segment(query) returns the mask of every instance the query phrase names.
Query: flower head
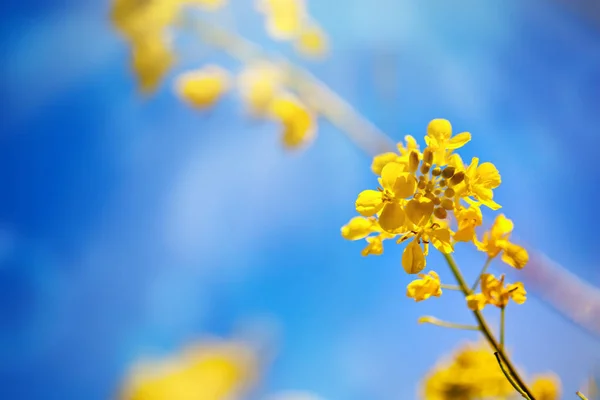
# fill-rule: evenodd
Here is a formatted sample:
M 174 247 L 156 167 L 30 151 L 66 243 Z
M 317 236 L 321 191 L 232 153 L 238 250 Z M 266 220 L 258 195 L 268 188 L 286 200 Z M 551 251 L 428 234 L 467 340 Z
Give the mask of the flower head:
M 298 148 L 310 142 L 316 135 L 315 117 L 311 111 L 298 100 L 291 96 L 280 96 L 275 98 L 270 102 L 269 111 L 272 118 L 280 122 L 283 128 L 282 140 L 284 145 L 289 148 Z
M 230 84 L 230 79 L 227 71 L 215 65 L 209 65 L 203 68 L 181 74 L 177 79 L 175 86 L 179 96 L 195 108 L 203 109 L 211 107 L 218 101 L 229 88 Z
M 473 310 L 479 310 L 483 309 L 485 305 L 489 304 L 501 308 L 505 308 L 511 299 L 518 304 L 523 304 L 526 300 L 526 291 L 522 283 L 518 282 L 511 284 L 504 284 L 504 274 L 498 280 L 493 274 L 481 274 L 481 293 L 469 295 L 466 300 L 469 308 Z
M 531 385 L 531 390 L 536 400 L 556 400 L 560 399 L 561 395 L 561 388 L 560 379 L 554 374 L 545 374 L 536 376 Z
M 431 271 L 427 274 L 419 274 L 419 279 L 414 280 L 408 284 L 406 293 L 408 297 L 413 298 L 417 302 L 425 300 L 432 296 L 436 297 L 440 297 L 442 293 L 441 284 L 438 274 L 434 271 Z
M 497 256 L 502 252 L 502 260 L 517 269 L 522 269 L 528 261 L 529 257 L 527 251 L 523 248 L 509 241 L 511 233 L 513 229 L 513 222 L 502 214 L 499 214 L 490 230 L 485 233 L 481 242 L 475 241 L 477 248 L 481 251 L 486 252 L 489 258 L 493 258 Z

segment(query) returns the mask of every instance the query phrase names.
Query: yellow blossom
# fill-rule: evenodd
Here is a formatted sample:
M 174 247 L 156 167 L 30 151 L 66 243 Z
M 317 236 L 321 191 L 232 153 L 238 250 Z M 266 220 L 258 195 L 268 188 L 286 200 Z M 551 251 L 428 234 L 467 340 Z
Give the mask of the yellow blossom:
M 346 225 L 341 228 L 341 233 L 344 238 L 348 240 L 358 240 L 363 239 L 375 231 L 377 224 L 375 218 L 353 217 Z
M 119 398 L 123 400 L 187 400 L 191 399 L 202 400 L 224 400 L 241 395 L 254 380 L 257 367 L 257 359 L 252 350 L 244 344 L 229 342 L 216 342 L 203 344 L 189 349 L 170 359 L 141 364 L 133 368 L 123 387 Z
M 382 232 L 375 236 L 367 237 L 366 240 L 368 244 L 361 252 L 361 256 L 375 255 L 379 255 L 383 254 L 383 240 L 394 238 L 394 234 L 389 234 L 385 232 Z
M 506 399 L 514 394 L 514 389 L 508 381 L 498 366 L 496 359 L 488 345 L 482 342 L 475 344 L 469 344 L 462 346 L 454 353 L 450 359 L 441 360 L 426 376 L 421 386 L 421 398 L 429 400 L 459 400 L 482 399 Z
M 473 295 L 467 296 L 467 304 L 470 309 L 476 310 L 480 310 L 487 304 L 493 305 L 500 308 L 505 308 L 511 298 L 516 304 L 523 304 L 526 300 L 526 292 L 522 283 L 518 282 L 511 284 L 505 285 L 503 274 L 499 280 L 493 274 L 483 274 L 481 277 L 481 293 Z
M 284 76 L 282 70 L 275 65 L 268 63 L 259 63 L 248 66 L 238 77 L 238 85 L 242 98 L 245 102 L 253 115 L 258 116 L 265 115 L 268 111 L 271 103 L 277 95 L 281 93 L 283 86 Z
M 418 240 L 413 240 L 406 246 L 403 252 L 402 259 L 402 264 L 405 271 L 409 274 L 417 274 L 425 268 L 426 264 L 425 255 L 423 250 L 420 245 Z
M 479 159 L 475 157 L 466 169 L 463 189 L 457 193 L 462 197 L 465 197 L 465 200 L 469 201 L 468 195 L 474 197 L 477 201 L 493 210 L 497 210 L 502 207 L 493 200 L 493 189 L 497 188 L 501 183 L 501 177 L 495 165 L 489 162 L 486 162 L 479 165 Z
M 307 17 L 306 5 L 304 0 L 259 0 L 258 6 L 259 11 L 263 12 L 267 18 L 266 27 L 268 34 L 273 38 L 279 40 L 287 40 L 298 36 L 305 24 Z
M 462 132 L 452 137 L 452 127 L 450 122 L 445 119 L 434 119 L 429 124 L 427 128 L 427 133 L 425 140 L 428 147 L 431 148 L 434 154 L 434 158 L 433 163 L 441 166 L 446 165 L 446 159 L 452 149 L 457 149 L 463 146 L 471 140 L 471 135 L 467 132 Z
M 149 35 L 154 36 L 161 34 L 164 29 L 173 22 L 179 10 L 179 2 L 175 0 L 168 0 L 156 1 L 146 0 L 142 1 L 138 0 L 114 0 L 112 4 L 110 17 L 113 24 L 124 36 L 133 41 L 141 40 L 145 36 Z
M 475 241 L 476 247 L 481 251 L 486 252 L 489 258 L 494 258 L 503 250 L 502 260 L 515 268 L 520 269 L 524 267 L 528 261 L 529 257 L 527 251 L 522 247 L 512 243 L 509 240 L 511 234 L 514 226 L 512 221 L 504 216 L 504 214 L 498 215 L 489 231 L 484 233 L 482 242 Z
M 297 148 L 310 142 L 316 136 L 316 127 L 315 116 L 301 103 L 296 99 L 291 96 L 279 96 L 272 100 L 269 106 L 270 115 L 282 124 L 283 128 L 282 140 L 284 145 L 289 148 Z
M 404 172 L 402 165 L 395 163 L 389 163 L 383 168 L 380 180 L 381 187 L 376 190 L 365 190 L 358 195 L 355 205 L 358 212 L 362 215 L 367 217 L 372 216 L 380 212 L 379 221 L 381 227 L 385 230 L 390 232 L 398 228 L 403 225 L 405 217 L 402 205 L 402 200 L 413 195 L 416 185 L 414 177 Z
M 324 32 L 315 22 L 308 24 L 302 28 L 298 36 L 295 40 L 295 47 L 300 54 L 311 57 L 319 57 L 324 55 L 328 49 L 328 43 L 327 38 Z
M 184 73 L 179 76 L 175 84 L 176 91 L 182 99 L 194 107 L 201 109 L 209 108 L 215 104 L 223 95 L 228 90 L 230 85 L 229 81 L 230 79 L 227 71 L 215 65 L 210 65 L 200 69 Z
M 560 379 L 554 374 L 545 374 L 536 376 L 531 385 L 531 390 L 536 400 L 556 400 L 560 399 L 561 395 L 561 390 Z
M 408 284 L 406 293 L 408 297 L 413 298 L 417 302 L 428 299 L 432 296 L 436 297 L 440 297 L 442 293 L 441 284 L 438 274 L 434 271 L 431 271 L 427 274 L 419 274 L 419 279 L 414 280 Z
M 470 205 L 469 208 L 460 210 L 457 216 L 458 229 L 454 235 L 454 240 L 460 242 L 469 242 L 474 240 L 475 236 L 475 228 L 481 225 L 483 220 L 480 208 L 476 205 Z
M 138 80 L 141 91 L 147 93 L 153 91 L 160 83 L 165 74 L 169 71 L 174 62 L 174 58 L 169 43 L 163 35 L 155 35 L 145 37 L 133 43 L 132 50 L 132 66 Z
M 414 137 L 407 135 L 405 137 L 406 145 L 400 142 L 397 145 L 398 153 L 392 152 L 388 152 L 380 154 L 374 157 L 371 168 L 376 175 L 381 175 L 381 172 L 384 166 L 391 162 L 393 162 L 403 165 L 404 171 L 408 171 L 408 165 L 409 157 L 412 152 L 416 153 L 418 158 L 420 158 L 419 147 Z

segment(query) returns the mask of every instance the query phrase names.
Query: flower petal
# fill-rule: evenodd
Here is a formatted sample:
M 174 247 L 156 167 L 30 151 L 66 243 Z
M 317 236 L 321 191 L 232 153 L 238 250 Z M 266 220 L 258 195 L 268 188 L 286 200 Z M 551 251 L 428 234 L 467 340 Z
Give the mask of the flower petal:
M 379 217 L 379 224 L 384 231 L 392 232 L 400 227 L 404 224 L 405 218 L 405 213 L 403 209 L 402 205 L 396 202 L 386 203 Z
M 402 259 L 402 264 L 405 271 L 409 274 L 416 274 L 420 272 L 424 269 L 426 264 L 425 257 L 421 248 L 417 240 L 412 240 L 406 247 L 403 252 Z
M 382 209 L 383 205 L 382 192 L 374 190 L 365 190 L 358 195 L 355 205 L 357 212 L 365 217 L 369 217 L 374 215 Z
M 457 149 L 463 146 L 471 140 L 471 134 L 468 132 L 463 132 L 454 136 L 447 142 L 446 147 L 448 149 Z
M 404 171 L 404 165 L 394 162 L 390 162 L 384 166 L 381 172 L 381 183 L 384 189 L 388 190 L 393 191 L 396 180 Z
M 362 239 L 366 237 L 373 232 L 374 225 L 374 221 L 370 219 L 362 217 L 353 217 L 346 225 L 341 228 L 341 233 L 344 238 L 348 240 L 358 240 Z

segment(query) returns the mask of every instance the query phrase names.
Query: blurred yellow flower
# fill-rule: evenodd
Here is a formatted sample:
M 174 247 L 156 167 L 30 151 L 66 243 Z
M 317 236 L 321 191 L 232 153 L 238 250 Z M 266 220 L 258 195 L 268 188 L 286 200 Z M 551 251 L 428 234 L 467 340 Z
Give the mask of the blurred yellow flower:
M 160 361 L 140 364 L 134 367 L 127 378 L 120 396 L 121 400 L 227 400 L 242 394 L 254 380 L 257 370 L 258 361 L 253 351 L 246 344 L 231 342 L 209 342 L 189 349 L 169 359 Z
M 178 95 L 186 102 L 196 108 L 203 109 L 213 106 L 224 94 L 230 88 L 230 80 L 228 72 L 220 67 L 215 65 L 209 65 L 199 69 L 183 73 L 177 78 L 175 85 L 175 89 Z
M 192 5 L 197 5 L 207 10 L 213 11 L 223 7 L 228 3 L 228 0 L 174 0 L 180 2 L 185 5 L 189 4 Z
M 174 0 L 113 0 L 111 10 L 111 20 L 113 24 L 124 36 L 133 41 L 139 40 L 144 36 L 148 35 L 155 36 L 163 32 L 161 31 L 173 22 L 179 10 L 179 2 Z
M 406 293 L 408 297 L 413 298 L 417 302 L 425 300 L 432 296 L 436 297 L 440 297 L 442 293 L 441 284 L 438 273 L 431 271 L 427 274 L 419 274 L 419 279 L 414 280 L 408 284 Z
M 427 375 L 421 386 L 421 397 L 428 400 L 465 400 L 488 399 L 508 399 L 514 397 L 514 390 L 501 371 L 491 350 L 487 344 L 482 343 L 464 345 L 455 352 L 450 359 L 439 362 Z
M 281 69 L 275 65 L 268 63 L 258 63 L 247 67 L 238 75 L 238 86 L 242 99 L 247 105 L 251 113 L 255 116 L 264 116 L 268 111 L 271 103 L 282 91 L 284 80 L 284 75 Z
M 304 0 L 259 0 L 257 9 L 265 14 L 267 20 L 266 25 L 267 32 L 273 39 L 280 40 L 286 40 L 294 38 L 299 35 L 307 19 L 307 14 L 306 5 Z
M 314 138 L 316 134 L 316 124 L 315 117 L 309 109 L 297 99 L 290 95 L 278 96 L 271 101 L 269 108 L 270 116 L 281 124 L 283 128 L 282 141 L 286 147 L 292 149 L 301 147 L 311 142 Z
M 154 91 L 161 82 L 164 77 L 174 63 L 175 59 L 170 47 L 171 46 L 163 34 L 144 36 L 132 44 L 132 67 L 137 78 L 139 87 L 142 92 L 146 93 Z
M 545 374 L 536 376 L 531 385 L 531 390 L 536 400 L 558 400 L 561 395 L 561 388 L 560 379 L 554 374 Z
M 299 53 L 309 57 L 322 57 L 328 50 L 328 40 L 323 30 L 315 23 L 310 23 L 302 28 L 299 34 L 295 40 L 295 45 L 296 49 Z

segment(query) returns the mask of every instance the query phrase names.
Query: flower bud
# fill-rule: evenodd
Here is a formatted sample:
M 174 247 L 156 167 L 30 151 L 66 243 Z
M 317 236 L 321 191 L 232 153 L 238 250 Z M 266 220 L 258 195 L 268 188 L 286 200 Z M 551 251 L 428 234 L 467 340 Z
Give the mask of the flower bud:
M 450 178 L 454 175 L 455 171 L 455 168 L 451 166 L 447 166 L 442 172 L 442 177 L 446 178 L 446 179 Z

